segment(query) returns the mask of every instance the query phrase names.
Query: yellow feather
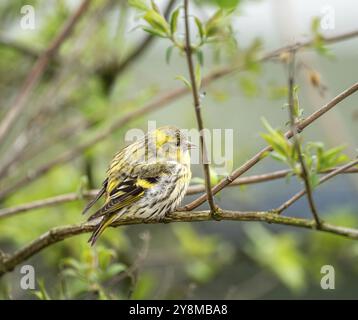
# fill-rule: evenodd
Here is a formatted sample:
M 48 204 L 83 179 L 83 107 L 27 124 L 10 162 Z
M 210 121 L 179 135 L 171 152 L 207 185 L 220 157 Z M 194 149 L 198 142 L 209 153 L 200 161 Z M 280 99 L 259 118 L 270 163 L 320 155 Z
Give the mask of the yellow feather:
M 164 132 L 160 130 L 156 130 L 155 133 L 155 140 L 156 138 L 155 142 L 157 147 L 159 147 L 163 145 L 168 141 L 168 137 Z
M 149 182 L 149 181 L 142 179 L 138 179 L 136 184 L 141 187 L 145 189 L 151 188 L 154 184 Z
M 117 217 L 116 215 L 113 215 L 106 220 L 100 223 L 102 224 L 98 227 L 98 228 L 93 234 L 89 241 L 90 240 L 92 247 L 98 238 L 104 231 Z

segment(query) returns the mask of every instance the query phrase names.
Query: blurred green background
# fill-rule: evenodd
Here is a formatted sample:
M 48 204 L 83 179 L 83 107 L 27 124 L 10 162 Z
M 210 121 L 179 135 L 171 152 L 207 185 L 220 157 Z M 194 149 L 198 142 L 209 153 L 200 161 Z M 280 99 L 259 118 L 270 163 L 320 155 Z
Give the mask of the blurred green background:
M 174 299 L 193 298 L 197 299 L 358 298 L 358 242 L 323 233 L 249 222 L 204 222 L 162 225 L 136 225 L 107 230 L 95 248 L 89 248 L 86 234 L 68 239 L 46 249 L 28 261 L 36 270 L 37 290 L 21 290 L 19 268 L 0 279 L 0 299 Z M 146 50 L 117 75 L 114 70 L 148 35 L 136 26 L 142 24 L 137 10 L 128 6 L 127 1 L 96 1 L 92 3 L 45 73 L 4 143 L 0 146 L 1 168 L 8 167 L 0 180 L 1 192 L 73 147 L 104 131 L 117 119 L 155 99 L 162 94 L 183 86 L 175 77 L 179 74 L 187 76 L 186 58 L 174 49 L 170 62 L 166 62 L 167 39 L 154 38 Z M 236 45 L 230 39 L 226 42 L 205 47 L 202 74 L 206 74 L 218 67 L 231 65 L 244 57 L 255 58 L 257 54 L 312 37 L 311 22 L 329 7 L 334 11 L 334 29 L 320 30 L 327 37 L 358 29 L 356 18 L 357 4 L 354 0 L 304 1 L 263 0 L 259 1 L 191 1 L 192 12 L 205 21 L 220 7 L 235 7 L 232 17 L 232 27 Z M 273 127 L 286 128 L 287 112 L 285 108 L 287 75 L 281 62 L 269 61 L 219 79 L 202 89 L 206 94 L 202 101 L 202 110 L 206 127 L 234 129 L 235 146 L 233 168 L 237 167 L 266 145 L 259 133 L 266 132 L 260 118 L 265 117 Z M 2 0 L 0 6 L 0 120 L 4 116 L 35 60 L 33 56 L 45 49 L 81 1 L 40 1 Z M 187 95 L 153 112 L 129 121 L 75 159 L 57 166 L 27 186 L 17 188 L 1 200 L 0 209 L 52 196 L 100 186 L 109 162 L 116 151 L 125 145 L 124 136 L 129 128 L 147 129 L 147 121 L 156 121 L 158 126 L 172 124 L 185 128 L 196 128 L 196 122 L 191 97 Z M 297 79 L 300 103 L 306 116 L 358 80 L 358 40 L 352 39 L 327 46 L 330 55 L 323 55 L 310 48 L 299 53 Z M 3 252 L 11 253 L 53 227 L 85 221 L 80 213 L 86 201 L 78 201 L 36 210 L 0 220 L 0 247 Z M 356 94 L 344 101 L 303 133 L 304 141 L 321 141 L 328 148 L 346 144 L 345 153 L 351 158 L 356 155 L 357 142 L 358 100 Z M 223 190 L 216 198 L 221 207 L 234 210 L 267 210 L 278 206 L 301 188 L 301 183 L 294 178 Z M 357 198 L 358 179 L 356 175 L 342 175 L 316 189 L 314 194 L 319 212 L 325 220 L 345 226 L 358 227 Z M 36 27 L 33 31 L 20 28 L 21 8 L 25 3 L 35 7 Z M 335 290 L 323 290 L 320 285 L 322 265 L 333 265 L 336 273 Z M 245 175 L 286 168 L 282 163 L 266 158 Z M 307 203 L 303 197 L 284 214 L 311 218 Z M 320 87 L 314 86 L 310 80 L 313 71 L 320 75 Z M 194 177 L 202 177 L 201 167 L 193 165 Z M 163 12 L 169 1 L 156 1 Z M 173 9 L 180 5 L 182 1 L 173 1 Z M 186 204 L 195 196 L 185 198 Z

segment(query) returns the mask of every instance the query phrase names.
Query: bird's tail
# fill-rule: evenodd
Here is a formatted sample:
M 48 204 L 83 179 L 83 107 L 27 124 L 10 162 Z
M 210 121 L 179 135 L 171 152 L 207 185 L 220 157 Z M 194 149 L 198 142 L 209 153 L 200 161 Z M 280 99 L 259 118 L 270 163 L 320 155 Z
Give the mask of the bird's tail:
M 88 241 L 91 245 L 92 246 L 94 245 L 98 238 L 104 231 L 117 217 L 114 213 L 113 215 L 112 215 L 108 217 L 104 217 L 100 223 L 98 225 L 92 234 Z
M 99 200 L 105 192 L 105 187 L 103 186 L 97 194 L 93 200 L 88 203 L 82 212 L 83 215 Z

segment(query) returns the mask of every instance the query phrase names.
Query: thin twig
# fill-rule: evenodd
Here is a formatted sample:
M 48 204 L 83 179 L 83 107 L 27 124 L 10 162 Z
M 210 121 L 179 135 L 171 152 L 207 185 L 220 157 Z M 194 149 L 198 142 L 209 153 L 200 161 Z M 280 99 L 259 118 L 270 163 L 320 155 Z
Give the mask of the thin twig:
M 80 121 L 60 129 L 59 131 L 55 133 L 53 137 L 47 136 L 42 136 L 43 139 L 32 139 L 28 139 L 25 144 L 16 150 L 5 160 L 0 168 L 0 180 L 5 178 L 16 168 L 26 163 L 36 156 L 37 157 L 43 152 L 47 151 L 49 148 L 59 142 L 67 141 L 71 138 L 74 138 L 76 135 L 76 130 L 81 129 L 87 129 L 93 126 L 97 122 L 93 121 Z
M 269 59 L 275 58 L 280 56 L 282 52 L 289 52 L 293 50 L 296 51 L 300 50 L 300 49 L 309 47 L 313 45 L 315 41 L 315 39 L 310 39 L 310 40 L 294 43 L 296 44 L 286 46 L 272 52 L 266 56 L 268 60 Z M 352 31 L 334 36 L 330 36 L 328 37 L 324 36 L 322 37 L 322 41 L 327 44 L 331 44 L 347 40 L 354 38 L 358 36 L 358 30 L 353 30 L 355 31 Z
M 8 272 L 12 271 L 15 267 L 46 248 L 65 239 L 81 234 L 91 232 L 95 229 L 96 223 L 83 223 L 83 224 L 60 227 L 53 228 L 14 253 L 9 255 L 9 254 L 3 256 L 0 266 L 0 277 Z M 270 224 L 274 224 L 285 225 L 308 229 L 312 229 L 316 230 L 316 225 L 314 220 L 310 220 L 292 217 L 286 217 L 265 211 L 251 212 L 230 211 L 226 210 L 219 210 L 220 219 L 234 221 L 255 221 L 266 222 Z M 213 221 L 212 216 L 210 211 L 197 211 L 189 212 L 185 211 L 183 212 L 174 212 L 165 217 L 164 223 L 177 222 Z M 358 240 L 358 229 L 336 226 L 323 222 L 319 231 L 322 231 L 352 239 Z M 142 219 L 125 218 L 111 225 L 114 227 L 136 224 L 144 224 Z M 147 223 L 158 223 L 158 221 L 151 221 Z
M 140 109 L 135 110 L 125 115 L 123 118 L 119 119 L 106 130 L 100 132 L 89 141 L 76 146 L 60 155 L 56 158 L 52 160 L 47 164 L 35 169 L 29 174 L 14 183 L 0 192 L 0 201 L 14 192 L 23 187 L 47 173 L 51 169 L 59 165 L 70 161 L 82 154 L 83 151 L 93 146 L 121 127 L 128 122 L 138 117 L 161 108 L 173 101 L 185 95 L 189 90 L 183 87 L 162 95 L 152 102 Z M 213 194 L 217 193 L 224 187 L 232 182 L 235 178 L 240 176 L 258 162 L 265 153 L 271 151 L 269 147 L 267 147 L 226 178 L 226 182 L 221 181 L 219 185 L 213 187 Z M 213 71 L 203 78 L 202 84 L 207 85 L 216 80 L 232 73 L 246 69 L 246 65 L 233 66 L 223 67 Z M 350 39 L 358 35 L 358 31 L 348 33 L 325 39 L 330 43 L 343 40 Z M 257 62 L 263 62 L 268 60 L 275 56 L 280 52 L 286 52 L 288 47 L 286 46 L 263 55 Z M 312 44 L 313 40 L 300 44 L 306 47 Z M 206 197 L 195 202 L 199 205 L 206 201 Z M 318 110 L 323 113 L 328 112 L 324 107 Z M 322 115 L 314 113 L 311 116 L 318 117 Z M 358 89 L 352 87 L 353 92 L 348 92 L 349 95 Z M 342 92 L 342 99 L 345 98 Z M 327 108 L 331 108 L 328 103 Z M 194 206 L 194 202 L 189 207 Z M 332 100 L 334 102 L 336 98 Z
M 45 174 L 50 170 L 58 165 L 65 163 L 75 158 L 88 148 L 103 140 L 111 133 L 126 124 L 133 119 L 136 119 L 142 115 L 156 110 L 188 92 L 188 89 L 183 87 L 168 93 L 162 96 L 140 109 L 134 110 L 116 121 L 109 127 L 99 133 L 91 139 L 61 154 L 56 158 L 44 165 L 34 170 L 24 177 L 8 187 L 0 191 L 0 201 L 20 188 L 35 180 Z M 213 195 L 220 191 L 251 168 L 263 158 L 267 155 L 267 153 L 272 151 L 271 147 L 267 146 L 247 161 L 230 175 L 215 185 L 212 189 Z M 298 124 L 298 130 L 301 131 L 319 118 L 343 100 L 358 90 L 358 83 L 356 83 L 338 95 L 304 120 Z M 203 203 L 207 200 L 206 195 L 203 195 L 186 206 L 185 207 L 186 210 L 192 210 Z M 292 132 L 288 131 L 285 135 L 288 139 L 292 137 Z M 208 81 L 215 78 L 215 74 L 212 74 L 206 78 Z
M 122 127 L 132 120 L 137 119 L 143 115 L 154 111 L 166 105 L 170 102 L 182 96 L 188 92 L 188 88 L 183 87 L 162 95 L 155 100 L 149 103 L 142 108 L 133 110 L 115 121 L 108 127 L 106 129 L 102 129 L 99 133 L 87 141 L 83 142 L 59 155 L 54 159 L 49 161 L 45 164 L 33 170 L 23 177 L 15 182 L 15 183 L 0 191 L 0 200 L 8 196 L 22 187 L 42 176 L 55 167 L 68 162 L 80 155 L 86 150 L 104 139 L 109 135 Z
M 69 18 L 60 32 L 47 49 L 38 59 L 29 73 L 23 85 L 14 101 L 13 105 L 9 108 L 7 113 L 0 124 L 0 144 L 2 143 L 8 132 L 12 127 L 12 125 L 25 107 L 29 96 L 40 79 L 53 57 L 55 56 L 63 42 L 67 39 L 72 32 L 76 24 L 87 9 L 91 1 L 92 0 L 83 0 L 83 1 L 73 15 Z
M 94 198 L 98 193 L 98 189 L 91 190 L 80 193 L 69 193 L 29 202 L 12 207 L 4 208 L 0 209 L 0 219 L 17 215 L 18 214 L 34 210 L 58 205 L 70 202 Z M 273 172 L 238 178 L 226 187 L 232 187 L 272 181 L 286 177 L 290 174 L 293 174 L 292 170 L 281 170 Z M 205 192 L 205 186 L 201 185 L 193 185 L 188 188 L 186 195 L 192 195 Z M 347 174 L 358 173 L 358 168 L 351 168 L 338 173 Z M 330 173 L 337 169 L 341 169 L 338 167 L 320 172 L 320 174 Z M 279 211 L 277 209 L 273 211 Z
M 358 164 L 358 160 L 356 159 L 342 166 L 337 168 L 329 173 L 320 178 L 318 184 L 319 185 L 339 174 L 343 172 L 346 172 L 347 169 L 349 169 Z M 271 210 L 276 213 L 280 214 L 298 200 L 304 195 L 305 195 L 307 190 L 303 189 L 297 193 L 279 207 L 277 209 Z
M 267 156 L 268 153 L 272 151 L 272 147 L 268 146 L 257 153 L 251 158 L 238 168 L 231 174 L 217 184 L 211 189 L 214 195 L 223 189 L 232 182 L 250 169 L 255 165 L 262 159 Z M 357 91 L 358 89 L 358 83 L 355 83 L 349 88 L 344 91 L 338 95 L 329 102 L 310 115 L 310 116 L 298 123 L 297 128 L 298 132 L 300 132 L 319 118 L 324 114 L 334 107 L 340 102 Z M 194 209 L 206 201 L 206 195 L 204 194 L 187 205 L 184 208 L 189 211 Z M 285 133 L 285 137 L 289 139 L 294 135 L 291 130 Z
M 290 54 L 290 58 L 288 66 L 288 105 L 290 125 L 291 130 L 293 134 L 293 145 L 297 154 L 301 169 L 301 173 L 300 176 L 304 183 L 308 201 L 310 209 L 315 220 L 318 229 L 320 227 L 321 223 L 315 203 L 313 197 L 312 187 L 311 186 L 309 174 L 306 163 L 303 157 L 299 134 L 298 131 L 296 117 L 295 113 L 294 98 L 295 72 L 295 57 L 296 53 L 295 50 L 291 50 Z
M 100 68 L 95 71 L 91 70 L 90 74 L 95 73 L 100 73 L 110 72 L 113 76 L 113 80 L 118 77 L 136 60 L 145 53 L 146 49 L 148 49 L 151 42 L 156 38 L 151 35 L 148 35 L 121 61 L 110 66 L 102 64 Z M 18 163 L 19 159 L 16 153 L 12 156 L 7 163 L 0 168 L 0 179 L 5 177 L 10 165 L 13 167 L 15 163 Z M 169 0 L 167 5 L 164 11 L 164 16 L 168 17 L 176 1 L 177 0 Z M 87 128 L 78 127 L 73 132 L 77 131 L 80 132 Z M 0 37 L 0 44 L 6 45 L 7 42 L 4 39 L 3 43 Z M 10 40 L 9 42 L 9 47 L 13 44 Z M 40 55 L 39 51 L 35 57 L 41 56 Z M 96 16 L 98 19 L 99 14 L 97 11 Z M 41 149 L 46 151 L 46 146 Z M 16 42 L 14 45 L 16 49 Z
M 207 197 L 211 212 L 214 217 L 216 210 L 213 195 L 211 191 L 210 170 L 208 162 L 207 151 L 204 136 L 204 126 L 201 111 L 201 107 L 198 89 L 195 74 L 193 61 L 192 57 L 192 53 L 190 37 L 189 16 L 188 0 L 184 0 L 184 9 L 185 31 L 185 50 L 189 72 L 195 112 L 198 127 L 200 135 L 200 144 L 201 158 L 204 174 Z

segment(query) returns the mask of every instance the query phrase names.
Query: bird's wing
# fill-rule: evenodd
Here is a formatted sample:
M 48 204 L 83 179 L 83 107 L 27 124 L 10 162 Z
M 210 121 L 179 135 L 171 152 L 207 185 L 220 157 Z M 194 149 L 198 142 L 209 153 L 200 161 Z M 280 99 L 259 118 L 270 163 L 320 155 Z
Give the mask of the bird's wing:
M 136 202 L 144 195 L 145 191 L 153 187 L 162 175 L 173 173 L 173 164 L 168 162 L 157 162 L 155 163 L 140 163 L 135 166 L 127 177 L 122 179 L 116 178 L 109 179 L 107 189 L 107 202 L 96 212 L 87 219 L 92 220 L 100 216 L 108 215 L 119 212 L 123 208 L 127 207 Z
M 145 189 L 136 183 L 136 179 L 126 179 L 117 184 L 117 186 L 111 188 L 111 191 L 108 195 L 106 202 L 101 208 L 89 217 L 89 221 L 94 219 L 100 216 L 106 215 L 120 211 L 123 208 L 139 200 L 143 196 Z
M 159 163 L 154 163 L 150 164 L 146 163 L 136 165 L 133 169 L 131 174 L 128 178 L 121 181 L 115 186 L 112 182 L 111 190 L 108 194 L 107 200 L 103 207 L 93 214 L 88 220 L 92 220 L 102 216 L 104 217 L 88 241 L 93 245 L 102 233 L 117 217 L 116 213 L 141 199 L 146 191 L 154 186 L 162 175 L 173 173 L 173 163 Z

